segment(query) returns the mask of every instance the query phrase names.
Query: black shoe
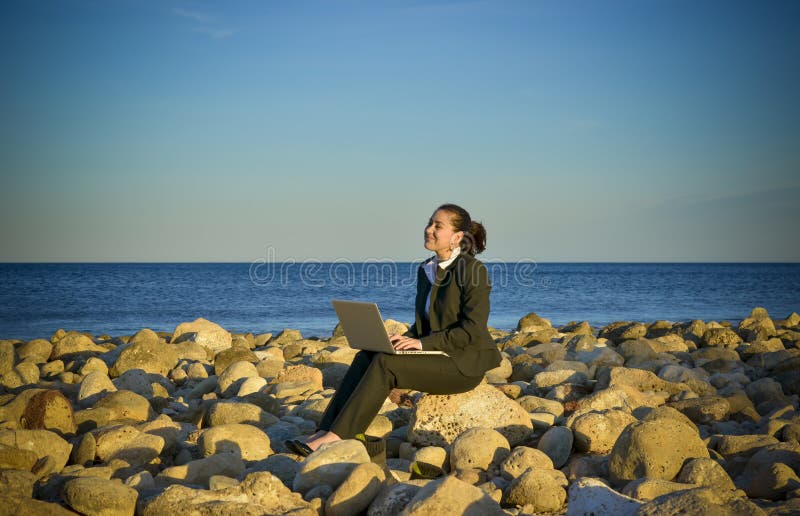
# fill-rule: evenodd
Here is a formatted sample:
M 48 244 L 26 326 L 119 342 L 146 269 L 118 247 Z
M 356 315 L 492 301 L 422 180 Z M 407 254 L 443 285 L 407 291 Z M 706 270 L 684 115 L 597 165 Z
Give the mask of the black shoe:
M 384 439 L 377 437 L 369 436 L 362 433 L 355 436 L 355 438 L 364 444 L 372 462 L 382 466 L 386 466 L 386 442 Z
M 314 451 L 305 443 L 296 439 L 292 440 L 286 440 L 282 443 L 284 443 L 285 447 L 294 453 L 303 457 L 307 457 L 309 455 Z

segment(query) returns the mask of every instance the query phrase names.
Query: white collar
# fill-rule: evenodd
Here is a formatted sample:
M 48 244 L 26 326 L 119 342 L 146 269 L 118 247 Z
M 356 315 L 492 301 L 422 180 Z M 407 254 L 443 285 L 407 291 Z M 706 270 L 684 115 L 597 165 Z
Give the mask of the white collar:
M 460 246 L 452 250 L 450 257 L 446 260 L 439 262 L 435 254 L 432 261 L 435 263 L 437 263 L 440 268 L 443 269 L 450 265 L 461 252 Z

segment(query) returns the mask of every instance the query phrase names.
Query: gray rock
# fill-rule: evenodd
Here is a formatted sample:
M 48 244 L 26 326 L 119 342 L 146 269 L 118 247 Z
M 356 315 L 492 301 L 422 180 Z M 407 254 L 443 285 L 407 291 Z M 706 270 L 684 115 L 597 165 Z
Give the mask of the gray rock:
M 616 492 L 598 478 L 584 477 L 578 479 L 570 485 L 568 492 L 567 516 L 594 516 L 599 515 L 632 516 L 636 513 L 642 502 Z
M 426 480 L 410 480 L 390 485 L 386 485 L 370 505 L 367 512 L 367 516 L 394 516 L 400 513 L 414 497 L 423 485 L 429 482 Z
M 211 407 L 206 415 L 205 422 L 206 426 L 216 426 L 230 424 L 250 424 L 262 428 L 266 428 L 278 422 L 278 418 L 255 404 L 236 401 L 217 402 Z
M 543 434 L 538 443 L 537 448 L 548 456 L 552 461 L 555 468 L 559 468 L 566 464 L 572 449 L 573 441 L 573 435 L 571 430 L 566 427 L 555 426 L 550 428 Z

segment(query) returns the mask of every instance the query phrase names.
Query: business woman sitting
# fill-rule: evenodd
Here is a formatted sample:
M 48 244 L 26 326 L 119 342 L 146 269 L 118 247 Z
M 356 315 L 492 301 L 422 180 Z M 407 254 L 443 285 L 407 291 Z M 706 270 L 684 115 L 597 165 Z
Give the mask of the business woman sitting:
M 486 267 L 473 256 L 485 250 L 486 232 L 482 224 L 472 220 L 466 210 L 454 204 L 443 204 L 436 209 L 425 227 L 425 248 L 436 253 L 418 267 L 415 312 L 415 321 L 405 334 L 389 336 L 393 346 L 399 350 L 440 350 L 448 355 L 394 355 L 364 351 L 358 352 L 321 419 L 318 431 L 304 440 L 291 442 L 295 452 L 307 455 L 326 443 L 352 438 L 366 430 L 393 388 L 413 389 L 433 394 L 451 394 L 469 391 L 480 383 L 486 371 L 498 366 L 501 357 L 487 329 L 490 306 L 490 284 Z

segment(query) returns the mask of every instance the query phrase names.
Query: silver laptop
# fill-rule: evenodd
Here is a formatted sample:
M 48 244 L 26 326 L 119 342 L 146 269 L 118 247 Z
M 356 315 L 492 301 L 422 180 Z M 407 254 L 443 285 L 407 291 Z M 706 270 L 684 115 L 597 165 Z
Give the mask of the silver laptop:
M 377 305 L 373 303 L 339 300 L 331 300 L 348 341 L 351 348 L 393 354 L 427 354 L 446 355 L 446 353 L 439 351 L 411 350 L 395 350 L 390 341 Z

